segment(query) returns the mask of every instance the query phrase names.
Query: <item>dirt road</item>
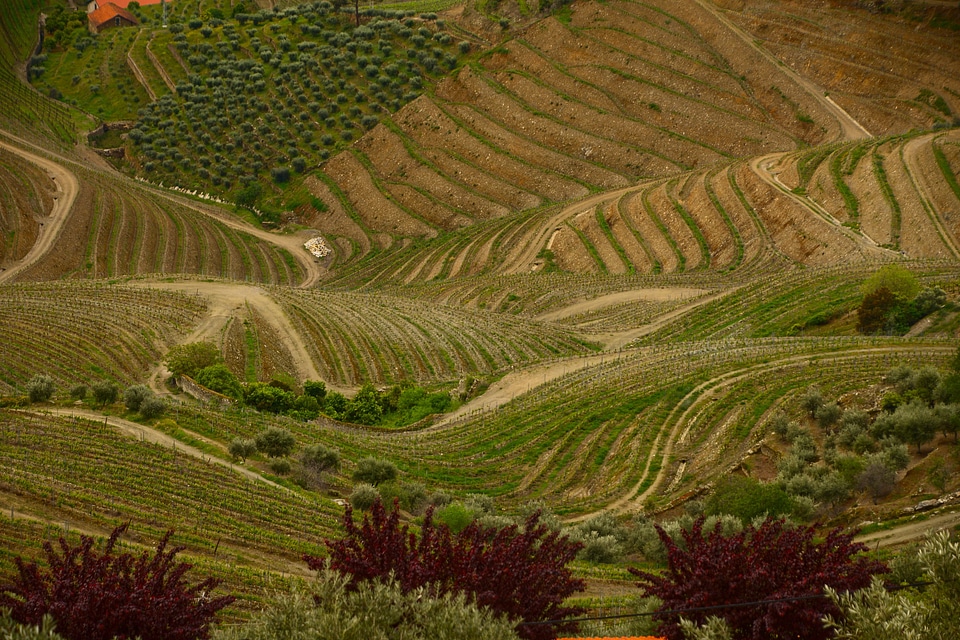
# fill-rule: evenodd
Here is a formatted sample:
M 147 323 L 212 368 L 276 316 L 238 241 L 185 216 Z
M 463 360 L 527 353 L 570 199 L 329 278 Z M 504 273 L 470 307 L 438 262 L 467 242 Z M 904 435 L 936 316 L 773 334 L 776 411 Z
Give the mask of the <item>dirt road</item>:
M 731 21 L 709 0 L 695 0 L 701 7 L 711 13 L 716 19 L 798 85 L 806 91 L 837 119 L 840 126 L 843 140 L 857 140 L 871 137 L 870 133 L 848 113 L 827 96 L 822 88 L 796 72 L 757 43 L 754 37 L 742 30 Z
M 471 414 L 494 410 L 536 387 L 581 369 L 618 359 L 620 349 L 643 336 L 656 331 L 668 323 L 702 305 L 729 294 L 738 288 L 731 288 L 717 293 L 699 298 L 689 304 L 657 317 L 651 323 L 625 331 L 590 336 L 604 345 L 605 353 L 596 355 L 570 358 L 543 364 L 533 365 L 506 375 L 494 384 L 482 395 L 464 404 L 456 411 L 446 415 L 430 427 L 427 431 L 435 430 L 464 418 Z M 687 292 L 700 291 L 691 288 Z M 638 292 L 623 292 L 628 295 Z
M 19 261 L 0 273 L 0 283 L 9 281 L 22 271 L 35 263 L 50 251 L 60 234 L 64 224 L 70 214 L 79 191 L 79 184 L 75 175 L 65 167 L 52 160 L 27 151 L 19 147 L 0 140 L 0 147 L 19 156 L 43 169 L 55 184 L 57 192 L 54 196 L 54 204 L 46 219 L 41 225 L 37 240 L 25 256 Z M 11 135 L 10 138 L 23 142 Z M 4 132 L 0 131 L 0 135 L 8 135 Z
M 560 309 L 537 315 L 535 319 L 543 321 L 556 321 L 583 313 L 587 313 L 611 306 L 625 303 L 647 301 L 666 302 L 696 297 L 708 292 L 708 290 L 682 287 L 658 287 L 629 290 L 600 296 L 568 305 Z
M 925 194 L 933 191 L 919 165 L 917 157 L 921 148 L 926 145 L 931 144 L 933 139 L 947 134 L 939 134 L 935 133 L 914 138 L 908 141 L 901 149 L 902 158 L 907 174 L 924 209 L 935 228 L 941 239 L 956 258 L 960 257 L 960 252 L 955 239 L 948 229 L 944 227 L 943 218 L 951 216 L 953 212 L 945 212 L 937 211 L 936 206 Z
M 835 230 L 856 242 L 861 255 L 865 259 L 877 259 L 885 256 L 892 257 L 899 257 L 898 252 L 881 247 L 873 240 L 861 233 L 856 232 L 840 223 L 837 219 L 811 198 L 798 195 L 784 185 L 769 168 L 775 164 L 788 153 L 775 153 L 757 157 L 750 160 L 749 167 L 761 180 L 803 208 L 825 221 Z
M 960 509 L 955 508 L 950 511 L 934 515 L 925 519 L 914 522 L 908 522 L 886 530 L 882 530 L 859 536 L 854 540 L 865 544 L 872 548 L 895 546 L 921 539 L 929 533 L 944 529 L 951 529 L 960 524 Z
M 123 434 L 143 441 L 153 443 L 172 448 L 191 457 L 222 466 L 251 480 L 258 481 L 283 491 L 290 492 L 287 488 L 265 478 L 258 473 L 236 465 L 226 460 L 212 456 L 183 443 L 164 433 L 153 428 L 120 418 L 100 414 L 93 411 L 81 409 L 64 409 L 58 408 L 48 412 L 57 416 L 77 417 L 98 422 L 103 422 L 118 429 Z
M 296 368 L 296 376 L 301 380 L 318 380 L 322 379 L 301 335 L 295 328 L 282 308 L 266 291 L 259 286 L 239 283 L 198 281 L 180 281 L 172 282 L 144 280 L 130 283 L 136 286 L 175 291 L 203 296 L 208 302 L 208 313 L 184 342 L 210 341 L 219 344 L 222 329 L 231 318 L 241 313 L 245 305 L 249 305 L 271 325 L 291 357 Z M 162 364 L 151 372 L 149 376 L 151 387 L 163 393 L 162 382 L 169 373 Z M 328 389 L 345 393 L 353 392 L 352 388 L 338 387 L 327 382 Z
M 18 273 L 36 262 L 52 249 L 66 218 L 70 213 L 79 189 L 77 179 L 67 166 L 80 164 L 44 149 L 4 130 L 0 130 L 0 146 L 43 168 L 57 184 L 58 190 L 54 207 L 50 214 L 51 221 L 45 224 L 36 243 L 20 263 L 0 274 L 0 283 L 12 279 Z M 215 219 L 233 229 L 253 236 L 263 241 L 285 249 L 296 259 L 304 273 L 304 277 L 298 287 L 308 288 L 317 284 L 323 276 L 323 272 L 317 260 L 304 249 L 303 243 L 315 234 L 308 231 L 288 235 L 271 233 L 255 227 L 236 218 L 223 209 L 187 198 L 142 182 L 137 182 L 115 172 L 109 172 L 112 179 L 128 184 L 133 188 L 145 189 L 153 194 L 189 208 L 201 214 Z M 33 148 L 49 157 L 43 157 L 25 149 Z

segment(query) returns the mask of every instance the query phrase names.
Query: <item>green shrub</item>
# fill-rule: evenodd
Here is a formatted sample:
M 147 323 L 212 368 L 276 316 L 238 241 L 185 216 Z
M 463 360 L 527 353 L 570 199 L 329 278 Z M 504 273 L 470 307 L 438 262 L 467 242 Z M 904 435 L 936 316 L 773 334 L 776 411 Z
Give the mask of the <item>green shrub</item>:
M 234 438 L 228 446 L 228 451 L 233 459 L 237 460 L 241 460 L 245 462 L 248 457 L 257 452 L 257 446 L 255 440 L 251 439 Z
M 139 411 L 144 401 L 153 395 L 153 393 L 150 388 L 144 385 L 135 385 L 126 389 L 124 393 L 124 404 L 129 411 L 135 412 Z
M 324 472 L 339 469 L 340 465 L 340 453 L 336 449 L 328 447 L 322 444 L 316 444 L 306 447 L 300 455 L 300 462 L 306 467 L 318 472 Z
M 44 615 L 40 625 L 29 625 L 16 622 L 11 616 L 9 610 L 1 610 L 0 615 L 0 638 L 7 640 L 65 640 L 56 633 L 54 619 L 48 614 Z
M 156 396 L 150 396 L 143 401 L 140 407 L 139 411 L 142 417 L 149 420 L 157 418 L 165 413 L 167 406 L 166 402 L 163 399 Z
M 776 484 L 765 484 L 751 478 L 737 475 L 728 475 L 718 482 L 715 490 L 706 501 L 706 513 L 713 515 L 727 514 L 735 516 L 747 523 L 758 517 L 766 514 L 774 517 L 791 513 L 794 505 L 789 495 Z
M 279 458 L 270 461 L 269 468 L 275 473 L 279 475 L 285 475 L 290 473 L 292 467 L 290 461 L 284 458 Z
M 168 353 L 165 362 L 168 369 L 175 376 L 185 375 L 194 378 L 201 369 L 223 362 L 219 349 L 215 344 L 208 342 L 198 342 L 196 343 L 187 343 L 173 347 Z
M 395 479 L 398 473 L 397 468 L 392 462 L 372 457 L 366 457 L 358 462 L 357 468 L 353 475 L 353 479 L 359 482 L 365 482 L 375 486 Z
M 56 387 L 53 379 L 49 376 L 42 374 L 37 374 L 31 378 L 27 385 L 27 390 L 31 403 L 46 402 L 52 397 Z
M 394 583 L 383 584 L 377 581 L 364 581 L 348 588 L 348 578 L 327 570 L 321 572 L 316 582 L 309 585 L 309 592 L 297 588 L 279 595 L 249 624 L 221 629 L 213 635 L 213 640 L 303 640 L 325 638 L 341 640 L 425 640 L 450 639 L 517 640 L 510 620 L 467 602 L 464 596 L 433 597 L 429 589 L 421 588 L 405 593 Z
M 272 458 L 287 456 L 292 452 L 296 444 L 294 436 L 288 430 L 277 427 L 271 427 L 256 435 L 255 440 L 257 450 Z
M 116 385 L 108 381 L 101 381 L 93 385 L 92 390 L 93 397 L 99 406 L 101 408 L 116 401 L 119 391 Z
M 197 374 L 195 379 L 197 383 L 215 392 L 237 399 L 243 398 L 243 388 L 239 380 L 233 372 L 223 364 L 216 364 L 201 369 Z
M 618 562 L 622 558 L 623 552 L 622 547 L 615 536 L 611 535 L 600 535 L 597 531 L 592 531 L 583 536 L 578 536 L 574 538 L 583 544 L 584 546 L 578 554 L 579 559 L 595 563 L 610 564 Z
M 361 482 L 354 487 L 349 498 L 350 504 L 355 508 L 362 511 L 366 511 L 370 509 L 376 501 L 380 498 L 380 494 L 377 488 L 370 483 Z
M 438 523 L 446 525 L 453 533 L 458 533 L 467 527 L 474 520 L 475 516 L 474 512 L 469 509 L 461 502 L 453 502 L 436 511 L 433 519 Z

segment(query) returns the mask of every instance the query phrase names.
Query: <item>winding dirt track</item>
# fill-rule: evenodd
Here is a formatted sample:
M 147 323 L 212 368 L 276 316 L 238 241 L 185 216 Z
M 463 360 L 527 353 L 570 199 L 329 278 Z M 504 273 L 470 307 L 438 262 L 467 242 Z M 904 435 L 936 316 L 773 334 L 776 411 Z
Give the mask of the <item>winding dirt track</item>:
M 235 465 L 228 461 L 217 457 L 211 456 L 191 446 L 185 444 L 153 428 L 120 418 L 102 415 L 92 411 L 80 409 L 64 409 L 56 408 L 48 411 L 55 416 L 77 417 L 97 422 L 103 422 L 117 429 L 125 435 L 147 442 L 153 443 L 172 448 L 191 457 L 222 466 L 248 479 L 261 482 L 283 491 L 293 493 L 291 490 L 270 480 L 251 470 Z
M 704 382 L 691 391 L 677 404 L 678 408 L 687 399 L 696 398 L 675 421 L 660 450 L 661 442 L 665 440 L 663 430 L 658 434 L 650 450 L 650 454 L 645 463 L 644 471 L 635 486 L 621 497 L 599 510 L 572 518 L 568 522 L 580 522 L 605 512 L 620 513 L 642 511 L 644 501 L 658 489 L 667 476 L 670 458 L 679 435 L 690 416 L 700 409 L 718 390 L 740 381 L 746 377 L 769 371 L 775 370 L 784 366 L 809 359 L 811 354 L 801 354 L 762 363 L 722 374 Z M 858 358 L 864 355 L 899 350 L 898 346 L 858 349 L 848 349 L 841 352 L 817 354 L 819 356 L 830 354 L 834 359 L 843 360 Z M 642 493 L 640 489 L 648 479 L 650 469 L 654 460 L 658 455 L 661 459 L 660 468 L 650 484 Z M 935 352 L 951 353 L 956 349 L 946 346 L 923 346 L 916 347 Z M 664 423 L 674 420 L 678 409 L 674 409 Z
M 170 282 L 145 280 L 131 283 L 135 286 L 192 293 L 203 296 L 208 301 L 208 312 L 191 334 L 183 342 L 211 341 L 218 344 L 223 326 L 246 305 L 250 305 L 274 328 L 284 347 L 290 355 L 297 370 L 297 376 L 302 380 L 321 380 L 321 376 L 301 336 L 279 304 L 262 287 L 240 283 L 196 281 L 184 281 Z M 161 381 L 170 374 L 162 364 L 151 372 L 149 378 L 151 387 L 157 392 L 166 393 Z M 354 390 L 327 383 L 328 388 L 342 393 Z
M 56 185 L 57 193 L 54 197 L 54 204 L 45 221 L 41 225 L 37 240 L 34 245 L 20 261 L 0 273 L 0 283 L 10 281 L 18 274 L 39 260 L 50 251 L 60 234 L 66 219 L 70 214 L 79 191 L 79 184 L 76 176 L 64 166 L 54 161 L 27 151 L 19 147 L 0 140 L 0 147 L 21 157 L 44 170 Z M 27 143 L 0 130 L 0 135 L 6 136 L 20 143 Z
M 855 540 L 869 546 L 886 547 L 899 545 L 925 537 L 929 533 L 944 529 L 951 529 L 960 523 L 960 510 L 954 508 L 952 511 L 941 513 L 919 521 L 905 523 L 886 530 L 882 530 L 859 536 Z
M 813 82 L 797 73 L 771 53 L 758 44 L 752 36 L 741 29 L 731 21 L 709 0 L 693 0 L 705 10 L 711 13 L 719 22 L 761 55 L 795 83 L 806 91 L 837 119 L 840 126 L 843 140 L 857 140 L 871 137 L 870 133 L 848 113 L 825 94 L 824 90 Z
M 45 224 L 35 245 L 19 263 L 0 274 L 0 283 L 11 279 L 18 273 L 36 262 L 52 249 L 66 219 L 70 215 L 79 189 L 77 178 L 69 169 L 68 165 L 78 165 L 77 162 L 46 150 L 4 130 L 0 130 L 0 138 L 7 138 L 16 145 L 0 140 L 0 146 L 43 168 L 55 180 L 62 195 L 58 195 L 51 215 L 51 224 Z M 285 249 L 296 259 L 304 273 L 304 278 L 298 287 L 308 288 L 318 284 L 324 273 L 318 263 L 304 248 L 305 235 L 290 235 L 274 234 L 252 226 L 232 216 L 223 210 L 211 205 L 206 205 L 148 184 L 134 181 L 112 172 L 110 178 L 132 185 L 212 218 L 237 231 L 251 235 L 263 241 Z M 25 149 L 34 149 L 46 156 L 40 156 Z
M 482 395 L 469 401 L 457 410 L 441 418 L 425 431 L 435 431 L 472 414 L 494 410 L 536 387 L 578 370 L 618 359 L 620 350 L 639 338 L 654 332 L 681 316 L 701 306 L 731 293 L 740 287 L 734 287 L 707 296 L 701 297 L 686 305 L 657 317 L 652 322 L 633 329 L 605 334 L 592 335 L 591 338 L 602 342 L 606 353 L 589 356 L 568 358 L 544 364 L 531 365 L 520 370 L 511 372 L 496 382 Z
M 798 195 L 784 185 L 769 168 L 788 153 L 775 153 L 750 159 L 749 167 L 761 180 L 806 210 L 825 221 L 836 231 L 856 242 L 862 257 L 866 259 L 876 259 L 886 256 L 899 257 L 898 252 L 880 247 L 875 241 L 861 233 L 856 232 L 845 226 L 815 201 L 810 198 Z
M 942 217 L 945 212 L 938 211 L 934 203 L 925 194 L 931 191 L 923 171 L 919 167 L 917 157 L 922 146 L 932 144 L 933 139 L 939 137 L 944 134 L 930 134 L 912 139 L 905 144 L 901 149 L 902 158 L 910 181 L 923 207 L 944 243 L 952 253 L 955 258 L 960 258 L 960 250 L 954 237 L 944 226 Z

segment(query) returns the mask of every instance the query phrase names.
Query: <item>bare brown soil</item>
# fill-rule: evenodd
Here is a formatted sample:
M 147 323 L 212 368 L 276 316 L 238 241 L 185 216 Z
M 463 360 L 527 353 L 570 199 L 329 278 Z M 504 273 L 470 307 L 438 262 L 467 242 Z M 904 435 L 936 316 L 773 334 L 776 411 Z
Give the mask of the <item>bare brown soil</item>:
M 41 259 L 51 248 L 57 240 L 66 220 L 71 214 L 79 189 L 79 184 L 74 174 L 59 164 L 46 158 L 23 149 L 18 146 L 0 140 L 0 148 L 17 155 L 44 171 L 56 187 L 56 192 L 52 197 L 53 203 L 49 212 L 44 211 L 44 223 L 38 233 L 38 237 L 31 247 L 16 264 L 8 264 L 0 275 L 0 283 L 8 281 Z M 23 145 L 22 140 L 6 135 Z
M 876 15 L 842 2 L 811 3 L 795 0 L 774 3 L 766 0 L 746 0 L 742 10 L 725 11 L 724 15 L 757 39 L 789 67 L 813 80 L 875 135 L 904 132 L 912 128 L 929 128 L 938 116 L 935 110 L 915 103 L 923 88 L 939 93 L 955 114 L 960 108 L 960 45 L 954 31 L 932 27 L 928 20 L 932 13 L 915 21 L 904 17 Z M 958 20 L 960 13 L 955 7 L 952 12 L 939 9 L 942 15 Z
M 596 209 L 579 214 L 575 219 L 574 223 L 586 237 L 596 250 L 608 273 L 613 274 L 622 274 L 627 272 L 627 267 L 612 244 L 610 239 L 597 222 Z
M 742 171 L 737 175 L 738 182 L 771 235 L 778 248 L 791 258 L 806 264 L 830 264 L 869 257 L 877 258 L 885 253 L 868 240 L 844 227 L 814 202 L 796 195 L 777 182 L 768 170 L 770 159 L 758 158 L 749 163 L 751 171 Z
M 41 221 L 45 213 L 51 210 L 53 205 L 50 178 L 39 168 L 17 155 L 0 148 L 0 266 L 21 260 L 35 243 L 41 228 Z
M 625 254 L 628 261 L 634 266 L 635 270 L 642 273 L 652 271 L 653 263 L 632 229 L 624 219 L 621 207 L 624 197 L 607 205 L 603 208 L 604 216 L 611 231 Z
M 408 207 L 420 212 L 435 225 L 445 229 L 453 229 L 471 223 L 464 215 L 481 219 L 503 216 L 509 212 L 506 208 L 471 192 L 458 183 L 444 178 L 427 165 L 412 157 L 397 134 L 380 124 L 358 142 L 357 147 L 368 156 L 381 177 L 388 182 L 409 185 L 416 194 L 422 191 L 435 199 L 434 207 L 430 207 L 428 202 L 404 202 Z M 394 189 L 392 184 L 387 187 Z
M 958 255 L 952 242 L 939 228 L 939 223 L 927 211 L 910 168 L 907 152 L 902 146 L 892 147 L 884 162 L 885 171 L 901 211 L 901 226 L 900 247 L 908 255 L 920 257 L 945 258 Z
M 941 223 L 944 235 L 948 238 L 947 242 L 957 249 L 960 236 L 960 201 L 947 182 L 945 177 L 934 156 L 933 145 L 940 147 L 945 143 L 960 141 L 960 135 L 955 130 L 938 136 L 926 136 L 912 140 L 905 145 L 903 152 L 915 181 L 932 212 Z M 957 174 L 953 173 L 955 180 Z
M 571 180 L 544 170 L 532 164 L 526 164 L 515 157 L 493 146 L 489 146 L 470 134 L 427 97 L 421 97 L 396 114 L 397 124 L 424 149 L 455 153 L 470 162 L 494 181 L 498 181 L 512 189 L 519 190 L 537 198 L 535 206 L 545 198 L 560 201 L 582 196 L 587 193 L 585 188 Z
M 349 151 L 339 154 L 329 161 L 325 169 L 328 174 L 350 198 L 350 204 L 364 222 L 365 226 L 375 231 L 412 236 L 433 236 L 436 232 L 426 224 L 412 217 L 383 195 L 374 183 L 364 167 Z
M 625 198 L 622 210 L 629 225 L 635 229 L 644 240 L 655 261 L 661 265 L 662 271 L 667 273 L 677 271 L 679 264 L 678 257 L 661 230 L 646 209 L 645 200 L 650 190 L 646 188 Z
M 700 173 L 688 177 L 681 192 L 675 196 L 693 220 L 703 235 L 708 247 L 710 259 L 710 268 L 719 270 L 731 266 L 736 258 L 735 239 L 731 233 L 728 224 L 711 201 L 705 189 L 707 173 Z

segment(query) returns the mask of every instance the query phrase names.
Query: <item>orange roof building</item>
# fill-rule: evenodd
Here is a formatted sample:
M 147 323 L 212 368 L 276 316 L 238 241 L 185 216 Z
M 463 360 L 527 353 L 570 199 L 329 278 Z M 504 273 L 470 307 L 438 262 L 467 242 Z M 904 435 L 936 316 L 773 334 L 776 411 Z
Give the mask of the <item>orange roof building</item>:
M 135 0 L 92 0 L 88 4 L 88 12 L 94 11 L 102 6 L 104 6 L 109 2 L 123 9 L 127 9 L 129 4 Z M 137 0 L 141 6 L 157 5 L 161 3 L 161 0 Z M 169 4 L 171 0 L 167 0 Z
M 94 11 L 88 14 L 88 25 L 91 32 L 100 33 L 106 29 L 127 26 L 135 26 L 140 23 L 135 16 L 126 9 L 120 7 L 111 1 L 102 5 Z

